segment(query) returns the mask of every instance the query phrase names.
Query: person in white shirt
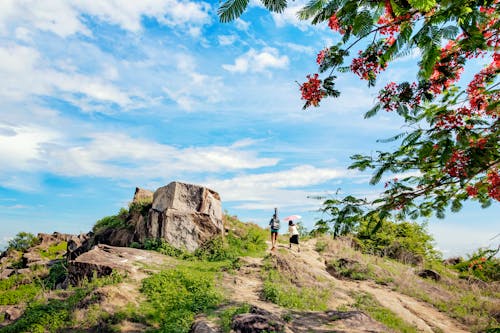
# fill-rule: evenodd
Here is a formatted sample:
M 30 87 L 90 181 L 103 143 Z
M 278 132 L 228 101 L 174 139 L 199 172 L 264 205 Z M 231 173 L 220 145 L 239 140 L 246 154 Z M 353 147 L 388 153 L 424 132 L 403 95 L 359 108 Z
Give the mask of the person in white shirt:
M 289 226 L 288 230 L 290 238 L 289 241 L 289 246 L 290 250 L 292 248 L 292 244 L 297 244 L 298 250 L 298 252 L 300 252 L 299 237 L 299 233 L 297 227 L 293 222 L 291 219 L 289 222 Z

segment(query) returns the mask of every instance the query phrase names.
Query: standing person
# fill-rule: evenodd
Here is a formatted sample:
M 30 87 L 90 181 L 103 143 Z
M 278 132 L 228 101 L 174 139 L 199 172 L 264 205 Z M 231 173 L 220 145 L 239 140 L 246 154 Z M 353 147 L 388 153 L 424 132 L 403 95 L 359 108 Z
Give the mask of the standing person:
M 289 249 L 293 248 L 292 247 L 292 244 L 297 244 L 298 250 L 298 252 L 300 252 L 299 237 L 299 233 L 297 227 L 293 222 L 291 219 L 289 222 L 289 237 L 290 235 L 289 242 Z
M 280 221 L 278 217 L 277 207 L 275 210 L 274 214 L 269 223 L 271 231 L 271 242 L 272 246 L 271 251 L 273 251 L 274 250 L 276 246 L 278 233 L 280 226 Z

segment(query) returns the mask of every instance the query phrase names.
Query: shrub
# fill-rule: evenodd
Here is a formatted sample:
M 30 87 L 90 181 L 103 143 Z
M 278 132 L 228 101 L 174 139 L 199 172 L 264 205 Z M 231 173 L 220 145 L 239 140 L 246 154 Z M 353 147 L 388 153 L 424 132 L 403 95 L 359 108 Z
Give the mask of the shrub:
M 45 279 L 46 286 L 51 289 L 54 289 L 58 283 L 61 283 L 66 279 L 67 275 L 67 268 L 64 261 L 61 260 L 56 263 L 50 267 L 49 273 L 47 277 Z
M 95 225 L 93 227 L 92 231 L 97 234 L 102 232 L 105 230 L 112 228 L 118 228 L 125 227 L 126 225 L 126 220 L 128 216 L 128 212 L 129 211 L 122 207 L 117 215 L 108 216 L 101 219 L 97 221 Z
M 39 244 L 39 239 L 32 234 L 27 232 L 19 232 L 13 239 L 8 242 L 8 249 L 13 249 L 19 251 L 25 251 L 29 248 L 35 246 Z
M 373 233 L 373 227 L 368 221 L 361 221 L 359 230 L 356 235 L 363 252 L 380 256 L 385 256 L 405 263 L 416 264 L 420 263 L 424 258 L 429 260 L 440 259 L 440 253 L 433 249 L 433 240 L 432 236 L 428 234 L 425 224 L 421 225 L 417 223 L 405 222 L 397 223 L 385 220 L 383 220 L 380 229 Z
M 500 258 L 496 257 L 500 249 L 500 247 L 496 249 L 481 248 L 469 256 L 469 259 L 453 266 L 457 270 L 462 273 L 462 277 L 473 276 L 486 282 L 495 281 L 500 281 Z
M 151 207 L 152 207 L 152 198 L 148 198 L 148 199 L 144 198 L 144 199 L 138 201 L 132 202 L 129 205 L 129 214 L 136 213 L 138 213 L 144 216 L 147 216 Z

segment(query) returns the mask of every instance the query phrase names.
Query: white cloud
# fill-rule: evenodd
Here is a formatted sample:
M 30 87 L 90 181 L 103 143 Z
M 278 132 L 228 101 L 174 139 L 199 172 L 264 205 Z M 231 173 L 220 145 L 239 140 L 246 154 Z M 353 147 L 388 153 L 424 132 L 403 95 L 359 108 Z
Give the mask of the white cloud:
M 289 207 L 302 208 L 306 209 L 318 206 L 318 201 L 314 199 L 307 199 L 308 196 L 317 194 L 315 190 L 306 189 L 311 186 L 322 184 L 345 177 L 349 174 L 345 170 L 326 168 L 318 168 L 308 165 L 302 165 L 283 171 L 255 174 L 243 175 L 228 179 L 222 180 L 207 180 L 206 184 L 223 195 L 223 201 L 228 202 L 237 202 L 244 201 L 236 207 L 243 209 L 270 209 L 277 206 L 282 207 Z
M 306 2 L 298 0 L 292 4 L 294 5 L 290 5 L 281 13 L 272 13 L 273 20 L 278 28 L 283 27 L 287 25 L 292 25 L 296 27 L 302 31 L 304 31 L 311 27 L 311 24 L 307 21 L 299 20 L 297 13 L 303 8 Z
M 182 54 L 177 57 L 177 70 L 176 79 L 165 83 L 163 90 L 171 100 L 175 101 L 181 108 L 188 111 L 203 105 L 217 103 L 224 99 L 223 93 L 225 89 L 223 84 L 222 77 L 216 76 L 210 76 L 196 72 L 196 62 L 193 58 L 186 54 Z
M 289 60 L 286 55 L 280 56 L 279 52 L 276 48 L 265 47 L 259 52 L 252 48 L 244 54 L 236 59 L 234 64 L 225 64 L 221 66 L 229 72 L 243 73 L 250 72 L 264 72 L 272 68 L 280 68 L 278 69 L 288 68 Z
M 115 78 L 119 73 L 106 72 L 103 77 L 82 74 L 75 71 L 73 66 L 61 66 L 60 70 L 52 69 L 46 60 L 42 58 L 38 51 L 32 48 L 13 44 L 5 47 L 0 47 L 0 75 L 2 79 L 0 83 L 0 96 L 6 99 L 22 101 L 33 95 L 59 95 L 64 98 L 64 94 L 69 94 L 66 99 L 73 100 L 89 99 L 103 103 L 115 103 L 124 108 L 133 107 L 131 97 L 104 77 Z
M 237 36 L 235 35 L 220 35 L 219 37 L 218 35 L 218 40 L 219 44 L 223 46 L 227 45 L 231 45 L 237 40 Z
M 237 18 L 239 19 L 236 19 L 234 23 L 235 23 L 236 28 L 243 31 L 247 31 L 248 30 L 251 23 L 243 20 L 241 18 Z
M 312 47 L 304 45 L 288 42 L 290 43 L 288 43 L 283 44 L 291 50 L 299 53 L 312 54 L 316 53 L 315 52 L 315 51 Z
M 62 0 L 43 1 L 29 0 L 24 1 L 10 0 L 5 0 L 0 3 L 0 32 L 7 33 L 10 25 L 29 24 L 40 30 L 53 32 L 61 37 L 66 37 L 78 33 L 90 35 L 90 31 L 81 20 L 82 15 L 88 15 L 108 23 L 119 26 L 125 30 L 136 32 L 142 29 L 141 20 L 144 16 L 155 18 L 161 25 L 172 26 L 192 28 L 194 26 L 206 24 L 211 21 L 209 13 L 210 7 L 209 3 L 201 2 L 170 0 L 162 0 L 122 1 L 117 0 L 97 1 L 75 0 L 70 1 Z
M 279 161 L 275 158 L 262 158 L 249 148 L 253 144 L 253 140 L 243 140 L 227 146 L 186 147 L 180 148 L 144 139 L 133 138 L 126 134 L 118 132 L 108 132 L 86 133 L 79 137 L 71 137 L 71 133 L 59 133 L 49 129 L 36 126 L 14 126 L 3 123 L 0 127 L 0 156 L 6 160 L 0 166 L 0 182 L 2 186 L 19 188 L 22 184 L 16 185 L 17 181 L 16 177 L 21 173 L 34 174 L 41 171 L 69 177 L 89 176 L 119 179 L 130 181 L 139 179 L 144 180 L 156 179 L 159 175 L 167 179 L 187 173 L 192 174 L 208 172 L 218 172 L 275 166 Z

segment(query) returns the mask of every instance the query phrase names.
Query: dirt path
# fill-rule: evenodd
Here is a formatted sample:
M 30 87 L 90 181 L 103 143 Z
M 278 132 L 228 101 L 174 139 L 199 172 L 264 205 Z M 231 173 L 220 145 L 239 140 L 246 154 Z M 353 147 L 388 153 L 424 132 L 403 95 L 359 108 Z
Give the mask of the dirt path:
M 465 333 L 469 332 L 453 319 L 440 312 L 432 306 L 426 303 L 417 300 L 408 296 L 391 290 L 387 287 L 381 286 L 369 281 L 352 281 L 336 279 L 327 272 L 324 261 L 314 249 L 314 240 L 301 244 L 302 250 L 300 253 L 293 252 L 295 255 L 306 262 L 316 274 L 320 274 L 334 281 L 336 287 L 348 292 L 357 292 L 362 291 L 370 294 L 383 306 L 396 314 L 405 321 L 416 327 L 419 331 L 431 333 L 437 331 L 460 333 Z
M 300 254 L 295 249 L 290 252 L 297 262 L 301 260 L 310 273 L 333 283 L 334 287 L 332 291 L 333 296 L 328 306 L 333 310 L 343 305 L 353 304 L 353 299 L 348 295 L 361 291 L 370 294 L 384 307 L 390 310 L 421 332 L 442 332 L 465 333 L 469 332 L 458 323 L 428 304 L 391 290 L 387 287 L 381 286 L 369 281 L 355 281 L 341 280 L 332 276 L 327 272 L 324 260 L 314 249 L 314 240 L 301 244 Z M 262 286 L 261 276 L 262 258 L 243 258 L 241 268 L 236 275 L 226 275 L 224 283 L 228 288 L 228 294 L 234 302 L 251 304 L 276 314 L 281 315 L 290 311 L 271 303 L 261 300 Z M 369 318 L 364 318 L 362 314 L 357 313 L 343 322 L 338 320 L 338 313 L 332 312 L 294 312 L 294 320 L 290 332 L 384 332 L 383 328 Z M 289 250 L 281 244 L 277 250 L 284 249 Z

